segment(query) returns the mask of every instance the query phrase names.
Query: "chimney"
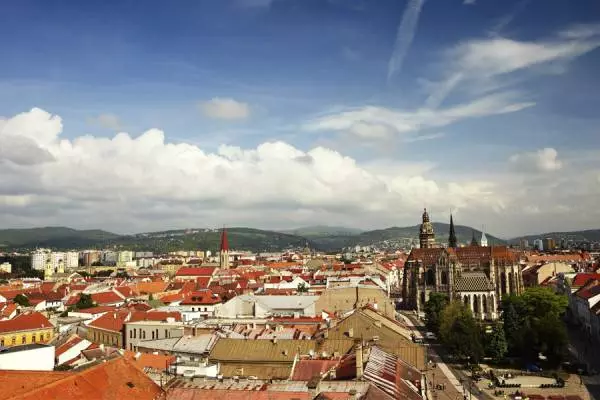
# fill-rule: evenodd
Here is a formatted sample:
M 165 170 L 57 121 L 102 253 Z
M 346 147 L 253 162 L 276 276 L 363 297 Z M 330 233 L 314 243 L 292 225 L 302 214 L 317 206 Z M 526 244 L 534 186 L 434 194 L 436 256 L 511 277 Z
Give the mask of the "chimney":
M 357 381 L 362 379 L 364 370 L 363 369 L 363 347 L 362 342 L 360 339 L 356 339 L 354 345 L 355 349 L 356 367 L 356 377 Z

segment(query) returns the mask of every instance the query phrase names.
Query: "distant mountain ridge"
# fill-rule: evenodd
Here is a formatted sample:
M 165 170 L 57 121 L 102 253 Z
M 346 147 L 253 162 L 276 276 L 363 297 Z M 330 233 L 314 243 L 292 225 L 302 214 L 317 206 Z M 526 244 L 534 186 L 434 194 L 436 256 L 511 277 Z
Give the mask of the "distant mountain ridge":
M 185 229 L 143 233 L 132 235 L 121 235 L 101 230 L 79 230 L 63 227 L 46 227 L 27 229 L 10 229 L 0 230 L 0 250 L 9 250 L 13 249 L 30 250 L 40 247 L 59 249 L 109 248 L 162 252 L 197 249 L 218 251 L 220 239 L 220 229 Z M 391 247 L 398 244 L 407 245 L 418 239 L 419 225 L 404 227 L 394 227 L 360 232 L 356 229 L 339 227 L 315 226 L 279 232 L 242 227 L 227 228 L 230 247 L 239 250 L 248 250 L 258 252 L 267 252 L 302 248 L 308 243 L 310 248 L 322 251 L 337 251 L 348 247 L 373 245 L 385 247 L 391 243 Z M 528 235 L 508 240 L 504 240 L 486 232 L 489 245 L 500 245 L 508 243 L 518 243 L 521 238 L 532 240 L 538 238 L 552 237 L 557 240 L 563 237 L 579 240 L 600 241 L 600 229 L 581 231 L 547 233 L 536 235 Z M 467 226 L 455 225 L 455 229 L 459 243 L 470 244 L 473 234 L 479 243 L 481 237 L 481 231 Z M 437 243 L 447 243 L 450 224 L 437 222 L 433 224 Z
M 279 232 L 301 236 L 308 238 L 328 236 L 348 236 L 357 235 L 365 231 L 364 230 L 339 226 L 315 225 L 317 226 L 310 226 L 293 229 L 282 230 Z

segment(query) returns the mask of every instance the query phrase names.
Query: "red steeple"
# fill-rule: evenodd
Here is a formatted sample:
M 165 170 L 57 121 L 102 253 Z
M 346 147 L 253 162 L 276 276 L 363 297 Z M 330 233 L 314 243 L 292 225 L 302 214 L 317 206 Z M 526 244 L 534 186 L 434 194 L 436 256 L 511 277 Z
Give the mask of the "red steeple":
M 230 250 L 229 249 L 229 245 L 228 242 L 227 233 L 225 229 L 226 228 L 223 228 L 221 237 L 221 241 L 220 250 L 221 252 Z

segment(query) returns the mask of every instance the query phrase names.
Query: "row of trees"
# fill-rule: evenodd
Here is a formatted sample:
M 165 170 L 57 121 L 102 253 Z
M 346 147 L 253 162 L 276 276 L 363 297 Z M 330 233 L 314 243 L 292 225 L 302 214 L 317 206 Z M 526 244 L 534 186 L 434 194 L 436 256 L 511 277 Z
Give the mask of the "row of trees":
M 499 322 L 490 327 L 483 328 L 464 304 L 459 301 L 450 301 L 446 295 L 439 293 L 432 293 L 425 307 L 426 325 L 429 330 L 436 333 L 449 352 L 457 358 L 477 362 L 485 356 L 499 361 L 508 356 L 520 358 L 524 361 L 536 361 L 540 353 L 547 357 L 549 363 L 556 364 L 561 361 L 567 342 L 566 328 L 562 318 L 568 304 L 567 298 L 547 288 L 536 287 L 526 290 L 523 294 L 507 296 L 502 301 L 502 316 Z

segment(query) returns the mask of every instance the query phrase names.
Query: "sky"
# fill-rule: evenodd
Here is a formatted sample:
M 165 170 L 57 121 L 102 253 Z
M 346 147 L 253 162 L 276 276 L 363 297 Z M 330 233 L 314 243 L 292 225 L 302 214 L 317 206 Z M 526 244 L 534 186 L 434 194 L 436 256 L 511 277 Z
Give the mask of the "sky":
M 600 2 L 593 0 L 217 0 L 142 1 L 6 0 L 0 6 L 0 228 L 55 226 L 102 229 L 122 233 L 197 227 L 247 226 L 272 230 L 322 224 L 368 229 L 419 224 L 424 206 L 434 221 L 448 222 L 451 211 L 457 224 L 473 226 L 503 238 L 541 232 L 600 228 L 600 29 Z

